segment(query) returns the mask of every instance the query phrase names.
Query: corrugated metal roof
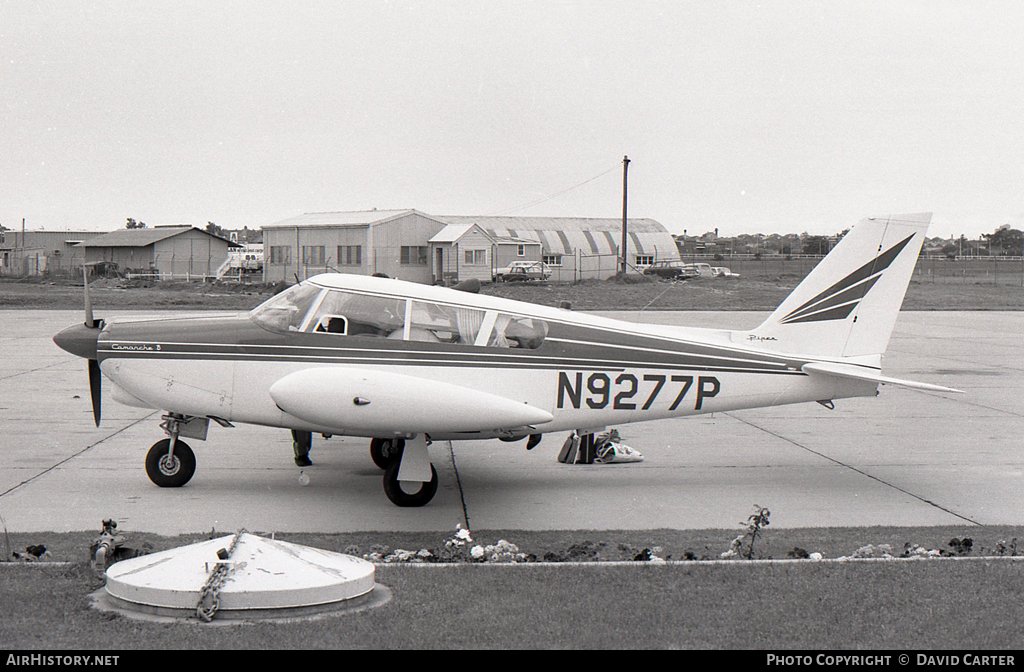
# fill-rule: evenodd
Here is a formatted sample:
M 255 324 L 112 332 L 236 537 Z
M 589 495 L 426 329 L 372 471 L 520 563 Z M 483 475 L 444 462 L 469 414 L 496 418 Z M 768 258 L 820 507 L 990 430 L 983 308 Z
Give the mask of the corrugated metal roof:
M 127 229 L 115 231 L 91 238 L 81 243 L 81 247 L 144 247 L 194 229 L 206 233 L 200 229 L 190 226 L 161 227 L 136 229 Z
M 539 240 L 519 237 L 492 236 L 498 244 L 517 244 L 540 245 L 543 247 L 543 243 Z
M 553 254 L 575 254 L 577 250 L 586 255 L 613 255 L 618 253 L 622 226 L 621 219 L 609 218 L 485 216 L 437 216 L 439 220 L 453 224 L 477 223 L 494 237 L 514 237 L 539 242 L 546 251 Z M 659 258 L 677 258 L 678 252 L 670 233 L 656 220 L 645 218 L 630 218 L 627 222 L 629 241 L 628 247 L 631 254 L 654 254 Z
M 557 230 L 568 231 L 621 231 L 621 218 L 547 217 L 482 216 L 436 216 L 435 218 L 445 223 L 456 224 L 476 223 L 486 230 L 491 228 L 512 230 L 522 237 L 525 229 L 551 231 Z M 639 233 L 668 233 L 664 226 L 655 220 L 647 218 L 628 218 L 628 230 Z
M 379 223 L 410 214 L 418 214 L 439 221 L 438 218 L 420 213 L 413 209 L 401 209 L 399 210 L 381 210 L 334 212 L 308 213 L 262 226 L 265 228 L 320 227 L 340 227 L 351 226 L 356 227 Z

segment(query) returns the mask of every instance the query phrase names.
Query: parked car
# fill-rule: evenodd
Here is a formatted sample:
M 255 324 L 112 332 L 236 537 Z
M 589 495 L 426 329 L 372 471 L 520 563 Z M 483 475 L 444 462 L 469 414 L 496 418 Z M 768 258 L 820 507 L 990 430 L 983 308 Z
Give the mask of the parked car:
M 684 279 L 697 276 L 700 273 L 690 265 L 678 260 L 668 260 L 655 262 L 643 270 L 644 275 L 655 275 L 662 278 L 675 280 Z
M 686 265 L 692 272 L 694 276 L 707 277 L 714 277 L 713 269 L 710 264 L 704 263 L 692 263 Z
M 545 280 L 550 277 L 550 272 L 547 265 L 540 261 L 516 261 L 507 266 L 495 271 L 493 277 L 494 281 L 503 281 L 507 282 L 520 281 Z
M 739 277 L 739 273 L 733 273 L 729 268 L 725 267 L 712 267 L 712 273 L 713 277 Z

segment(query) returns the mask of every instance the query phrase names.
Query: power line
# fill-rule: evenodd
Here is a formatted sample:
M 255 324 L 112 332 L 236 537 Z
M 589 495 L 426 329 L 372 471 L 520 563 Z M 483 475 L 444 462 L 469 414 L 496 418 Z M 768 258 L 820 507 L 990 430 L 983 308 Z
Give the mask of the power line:
M 618 169 L 620 164 L 616 164 L 607 170 L 578 184 L 549 196 L 543 198 L 524 205 L 515 207 L 507 210 L 491 213 L 484 216 L 499 216 L 526 209 L 553 199 L 575 189 L 583 186 L 609 173 Z

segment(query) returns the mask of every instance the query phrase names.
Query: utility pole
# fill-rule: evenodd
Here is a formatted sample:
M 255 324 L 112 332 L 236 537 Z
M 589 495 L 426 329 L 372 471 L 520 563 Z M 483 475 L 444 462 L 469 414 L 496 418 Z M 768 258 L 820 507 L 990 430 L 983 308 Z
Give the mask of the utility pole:
M 627 270 L 627 177 L 629 161 L 628 156 L 624 156 L 623 163 L 623 185 L 622 208 L 622 234 L 621 253 L 620 272 L 625 277 Z

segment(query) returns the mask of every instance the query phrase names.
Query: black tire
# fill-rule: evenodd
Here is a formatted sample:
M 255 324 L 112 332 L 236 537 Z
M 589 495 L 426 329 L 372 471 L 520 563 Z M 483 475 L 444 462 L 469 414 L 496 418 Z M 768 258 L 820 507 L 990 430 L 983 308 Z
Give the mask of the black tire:
M 404 439 L 385 439 L 375 438 L 371 440 L 370 449 L 371 458 L 377 467 L 385 469 L 398 459 L 402 454 L 405 443 Z
M 196 466 L 195 456 L 190 446 L 179 439 L 175 445 L 174 454 L 170 464 L 165 459 L 169 453 L 170 438 L 159 441 L 151 447 L 146 458 L 146 471 L 151 481 L 160 487 L 180 487 L 189 482 L 195 472 Z
M 386 468 L 383 481 L 385 493 L 391 502 L 400 507 L 422 507 L 431 501 L 437 490 L 438 484 L 438 477 L 432 464 L 431 466 L 431 480 L 421 484 L 420 489 L 414 493 L 410 493 L 404 490 L 398 480 L 398 474 L 401 462 L 400 460 L 395 460 Z

